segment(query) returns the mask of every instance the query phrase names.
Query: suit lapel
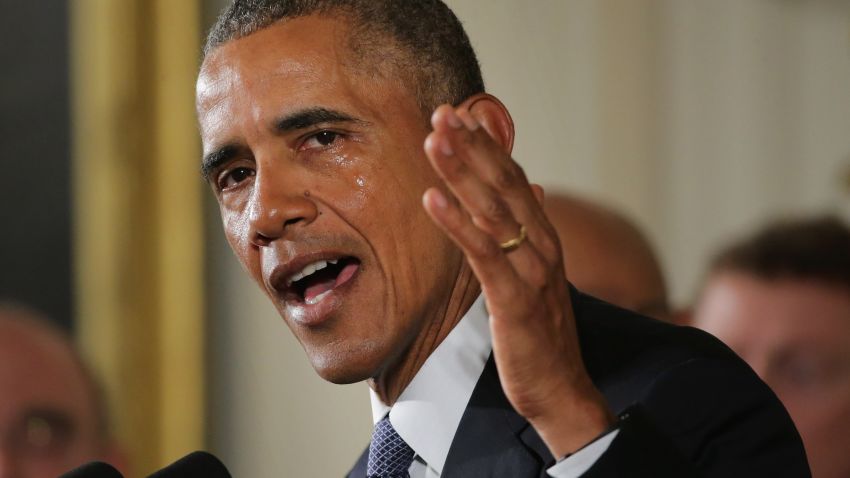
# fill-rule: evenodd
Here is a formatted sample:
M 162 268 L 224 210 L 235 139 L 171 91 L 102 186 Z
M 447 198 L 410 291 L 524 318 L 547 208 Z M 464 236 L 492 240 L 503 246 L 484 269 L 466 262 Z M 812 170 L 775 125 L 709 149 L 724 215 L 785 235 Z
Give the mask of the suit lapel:
M 545 445 L 527 421 L 515 412 L 502 391 L 494 361 L 491 355 L 470 399 L 452 443 L 441 478 L 470 477 L 502 477 L 507 478 L 545 476 L 545 467 L 552 459 Z

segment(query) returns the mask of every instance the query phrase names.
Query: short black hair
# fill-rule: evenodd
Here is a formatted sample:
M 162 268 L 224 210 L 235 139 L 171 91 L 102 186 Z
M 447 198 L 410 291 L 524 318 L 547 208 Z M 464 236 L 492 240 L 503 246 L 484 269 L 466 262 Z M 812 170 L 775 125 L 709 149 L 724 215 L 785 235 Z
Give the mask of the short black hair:
M 850 289 L 850 230 L 847 225 L 835 216 L 822 216 L 805 219 L 779 221 L 769 225 L 752 236 L 723 250 L 716 257 L 713 263 L 712 272 L 732 271 L 745 273 L 765 280 L 784 279 L 810 280 L 844 287 Z
M 409 82 L 421 109 L 428 114 L 441 104 L 447 103 L 456 105 L 473 95 L 484 91 L 484 85 L 478 60 L 461 23 L 447 5 L 439 0 L 234 0 L 220 15 L 208 35 L 204 48 L 205 56 L 222 44 L 251 34 L 280 21 L 311 15 L 335 16 L 349 23 L 352 27 L 351 50 L 361 55 L 389 61 L 403 79 Z

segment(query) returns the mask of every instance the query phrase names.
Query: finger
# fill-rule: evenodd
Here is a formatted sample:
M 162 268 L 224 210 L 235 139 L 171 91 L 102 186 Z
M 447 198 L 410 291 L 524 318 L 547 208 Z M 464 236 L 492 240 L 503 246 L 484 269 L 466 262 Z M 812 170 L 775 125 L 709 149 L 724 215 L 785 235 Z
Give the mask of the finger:
M 525 226 L 531 240 L 544 256 L 553 261 L 559 261 L 561 252 L 556 236 L 520 166 L 495 143 L 483 127 L 474 126 L 477 122 L 468 111 L 461 110 L 456 114 L 453 108 L 446 106 L 437 109 L 432 118 L 434 143 L 443 145 L 456 157 L 462 160 L 469 176 L 477 178 L 489 192 L 487 197 L 498 198 L 498 202 L 510 212 L 514 222 Z M 470 211 L 477 223 L 485 223 L 480 217 L 487 217 L 487 207 L 493 207 L 493 211 L 505 215 L 492 199 L 485 201 L 477 207 L 471 204 L 471 196 L 466 196 L 453 188 L 453 192 Z M 516 235 L 518 228 L 509 222 L 502 227 L 486 224 L 485 229 L 490 230 L 500 238 L 508 237 L 511 233 Z M 442 162 L 443 165 L 459 168 L 459 166 Z M 434 164 L 436 170 L 441 168 L 438 164 Z M 473 131 L 467 125 L 473 125 Z
M 441 143 L 444 139 L 438 133 L 426 139 L 425 148 L 432 165 L 436 171 L 469 214 L 474 224 L 494 237 L 500 244 L 518 236 L 521 226 L 514 218 L 512 213 L 505 202 L 471 170 L 466 162 L 456 156 L 451 148 Z
M 497 239 L 498 243 L 507 246 L 512 243 L 518 245 L 506 251 L 519 274 L 525 281 L 538 287 L 545 286 L 547 277 L 551 274 L 551 270 L 562 266 L 557 247 L 553 248 L 551 239 L 544 223 L 542 228 L 532 224 L 518 222 L 504 200 L 469 167 L 468 160 L 461 160 L 445 134 L 446 130 L 467 131 L 458 122 L 450 107 L 445 106 L 438 109 L 433 118 L 435 129 L 426 142 L 426 151 L 432 164 L 472 218 L 474 224 Z M 489 148 L 493 155 L 507 156 L 490 139 L 488 135 L 476 137 L 468 136 L 469 141 L 485 141 L 481 144 Z M 555 249 L 555 253 L 542 254 L 548 261 L 542 263 L 540 254 L 535 245 L 535 235 L 551 250 Z M 529 194 L 529 201 L 535 201 L 533 195 Z M 469 124 L 468 116 L 465 125 Z
M 499 183 L 504 181 L 506 187 L 499 193 L 506 193 L 515 194 L 523 198 L 533 197 L 533 193 L 522 169 L 493 139 L 487 131 L 467 109 L 437 109 L 435 113 L 435 131 L 444 130 L 449 136 L 449 141 L 461 156 L 470 163 L 470 167 L 495 189 L 499 190 Z M 445 124 L 458 124 L 451 118 L 455 115 L 466 128 L 444 128 Z
M 528 230 L 522 225 L 515 220 L 512 213 L 501 198 L 487 185 L 471 171 L 467 164 L 456 157 L 450 148 L 441 146 L 441 135 L 433 132 L 426 141 L 425 149 L 430 161 L 453 194 L 462 210 L 464 216 L 478 232 L 488 235 L 491 241 L 499 247 L 499 253 L 512 264 L 522 280 L 538 289 L 545 286 L 549 271 L 532 241 L 528 240 Z M 511 242 L 516 244 L 512 247 L 507 247 Z
M 443 104 L 432 117 L 436 134 L 431 135 L 426 142 L 426 150 L 433 166 L 471 216 L 473 221 L 478 227 L 491 234 L 501 243 L 511 240 L 519 235 L 521 226 L 514 218 L 512 213 L 504 200 L 473 171 L 465 159 L 456 155 L 448 139 L 439 133 L 447 129 L 462 131 L 480 127 L 475 119 L 465 110 L 463 115 L 456 115 L 453 107 Z
M 530 296 L 528 284 L 518 273 L 514 266 L 492 236 L 479 229 L 464 212 L 459 204 L 450 199 L 437 188 L 430 188 L 423 196 L 423 206 L 432 219 L 463 252 L 469 264 L 480 283 L 490 305 L 509 316 L 525 316 L 522 312 L 526 306 L 526 298 Z M 529 257 L 540 264 L 540 257 Z
M 436 188 L 430 188 L 423 197 L 423 204 L 430 217 L 453 241 L 463 252 L 484 293 L 488 310 L 493 318 L 500 322 L 521 324 L 534 315 L 533 311 L 549 301 L 541 300 L 540 293 L 547 281 L 528 282 L 524 280 L 511 262 L 490 236 L 477 228 L 456 202 L 449 198 Z M 539 270 L 544 270 L 543 259 L 538 255 L 531 255 L 526 263 Z
M 466 128 L 471 131 L 474 131 L 480 128 L 481 126 L 480 122 L 474 117 L 468 109 L 459 108 L 454 110 L 455 114 L 461 121 Z

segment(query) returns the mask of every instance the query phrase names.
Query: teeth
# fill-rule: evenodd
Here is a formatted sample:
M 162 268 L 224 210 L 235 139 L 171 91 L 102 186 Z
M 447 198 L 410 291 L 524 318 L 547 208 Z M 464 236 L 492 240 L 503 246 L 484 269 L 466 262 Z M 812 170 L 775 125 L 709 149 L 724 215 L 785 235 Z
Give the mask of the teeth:
M 305 299 L 305 303 L 309 305 L 314 305 L 318 303 L 322 300 L 329 294 L 333 291 L 332 290 L 328 290 L 310 299 Z
M 301 271 L 294 274 L 287 279 L 286 284 L 288 288 L 292 283 L 312 274 L 317 271 L 323 269 L 327 267 L 328 263 L 335 264 L 339 261 L 335 259 L 333 260 L 327 260 L 329 261 L 322 260 L 312 263 L 303 268 Z

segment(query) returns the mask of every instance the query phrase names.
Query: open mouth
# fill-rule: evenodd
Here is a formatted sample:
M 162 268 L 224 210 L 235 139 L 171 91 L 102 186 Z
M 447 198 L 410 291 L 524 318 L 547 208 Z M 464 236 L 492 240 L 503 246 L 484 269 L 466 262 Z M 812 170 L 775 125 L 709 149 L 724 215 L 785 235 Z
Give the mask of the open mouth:
M 318 303 L 333 291 L 351 280 L 359 268 L 360 262 L 357 258 L 348 256 L 335 259 L 318 260 L 309 264 L 299 271 L 291 275 L 286 281 L 286 286 L 290 296 L 303 303 L 313 305 Z

